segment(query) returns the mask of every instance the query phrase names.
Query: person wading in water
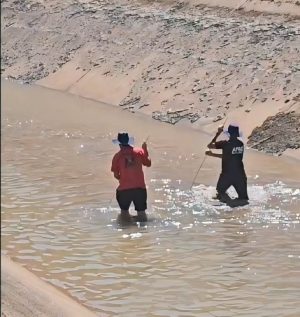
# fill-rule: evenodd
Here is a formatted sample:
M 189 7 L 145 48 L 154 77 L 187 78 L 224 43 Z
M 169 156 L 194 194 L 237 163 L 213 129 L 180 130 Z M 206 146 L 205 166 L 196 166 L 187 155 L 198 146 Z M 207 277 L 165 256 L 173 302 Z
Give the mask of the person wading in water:
M 219 178 L 216 189 L 218 194 L 213 199 L 218 199 L 223 202 L 227 202 L 229 198 L 230 199 L 226 192 L 229 188 L 229 187 L 233 186 L 238 194 L 238 200 L 245 201 L 249 201 L 247 190 L 247 177 L 244 168 L 243 160 L 244 150 L 244 143 L 237 138 L 240 137 L 239 127 L 234 125 L 229 125 L 228 130 L 224 132 L 229 136 L 229 140 L 216 141 L 217 139 L 223 131 L 224 126 L 219 126 L 218 130 L 215 136 L 212 140 L 207 146 L 209 150 L 205 152 L 206 155 L 214 157 L 218 157 L 222 159 L 222 171 Z M 222 154 L 212 153 L 211 149 L 222 149 Z
M 129 212 L 130 205 L 133 202 L 138 215 L 135 220 L 139 222 L 147 222 L 147 216 L 146 212 L 147 206 L 147 193 L 143 170 L 143 166 L 150 167 L 151 165 L 151 160 L 148 151 L 146 142 L 143 141 L 142 148 L 137 148 L 133 147 L 134 139 L 125 132 L 120 132 L 117 138 L 113 140 L 113 143 L 120 145 L 120 151 L 114 155 L 111 170 L 115 178 L 119 181 L 119 185 L 116 191 L 116 199 L 121 210 L 120 219 L 123 222 L 128 222 L 132 221 L 132 217 Z

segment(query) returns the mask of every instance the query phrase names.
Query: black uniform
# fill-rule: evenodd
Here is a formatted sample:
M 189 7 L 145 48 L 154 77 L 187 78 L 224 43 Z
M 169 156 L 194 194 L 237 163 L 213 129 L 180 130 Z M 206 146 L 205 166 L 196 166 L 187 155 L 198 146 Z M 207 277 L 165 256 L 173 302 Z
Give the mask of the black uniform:
M 219 195 L 225 194 L 229 187 L 233 186 L 238 194 L 238 199 L 249 200 L 247 190 L 247 179 L 245 171 L 243 162 L 244 146 L 243 142 L 236 138 L 230 138 L 232 139 L 215 142 L 216 149 L 222 149 L 223 152 L 222 157 L 222 171 L 218 181 L 217 187 L 217 191 Z

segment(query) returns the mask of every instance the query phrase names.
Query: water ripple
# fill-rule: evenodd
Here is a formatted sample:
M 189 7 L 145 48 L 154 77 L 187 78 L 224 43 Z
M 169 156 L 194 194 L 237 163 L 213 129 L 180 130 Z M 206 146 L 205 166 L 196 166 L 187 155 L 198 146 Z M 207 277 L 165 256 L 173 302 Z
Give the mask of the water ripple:
M 215 188 L 201 184 L 186 192 L 180 179 L 168 179 L 161 173 L 169 164 L 170 158 L 177 162 L 179 158 L 162 152 L 173 150 L 158 147 L 153 150 L 158 168 L 152 176 L 148 187 L 150 198 L 149 221 L 146 227 L 133 226 L 126 228 L 118 227 L 116 221 L 118 209 L 115 201 L 110 204 L 114 188 L 108 168 L 112 152 L 102 150 L 109 146 L 110 132 L 94 134 L 90 131 L 55 131 L 34 122 L 3 122 L 2 131 L 4 136 L 2 156 L 1 243 L 2 251 L 29 268 L 48 282 L 66 291 L 102 316 L 198 316 L 276 316 L 299 315 L 300 272 L 299 223 L 300 190 L 281 182 L 262 184 L 253 179 L 249 187 L 250 205 L 234 209 L 213 203 L 211 199 Z

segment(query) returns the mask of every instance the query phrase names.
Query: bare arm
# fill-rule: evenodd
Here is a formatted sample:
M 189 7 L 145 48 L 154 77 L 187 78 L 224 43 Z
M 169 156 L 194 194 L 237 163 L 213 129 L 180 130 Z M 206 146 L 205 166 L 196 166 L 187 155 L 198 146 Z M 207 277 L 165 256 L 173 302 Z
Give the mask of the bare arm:
M 143 152 L 144 150 L 142 164 L 147 167 L 151 167 L 152 161 L 151 163 L 151 159 L 149 155 L 146 142 L 144 142 L 142 146 Z
M 209 149 L 216 149 L 215 143 L 218 137 L 220 136 L 221 132 L 218 131 L 214 137 L 211 141 L 207 146 Z
M 120 180 L 120 174 L 117 172 L 113 172 L 114 174 L 115 179 Z
M 211 157 L 222 158 L 222 154 L 218 153 L 213 153 L 213 152 L 209 150 L 210 151 L 206 151 L 205 153 L 206 155 Z
M 216 145 L 215 144 L 217 139 L 223 131 L 224 129 L 224 125 L 220 125 L 218 128 L 216 135 L 214 137 L 208 145 L 207 144 L 208 149 L 216 149 Z
M 152 161 L 151 163 L 151 159 L 148 154 L 148 152 L 146 156 L 146 153 L 143 159 L 143 165 L 147 167 L 151 167 Z
M 113 158 L 112 162 L 111 171 L 113 174 L 115 179 L 120 180 L 120 174 L 118 164 L 118 152 Z

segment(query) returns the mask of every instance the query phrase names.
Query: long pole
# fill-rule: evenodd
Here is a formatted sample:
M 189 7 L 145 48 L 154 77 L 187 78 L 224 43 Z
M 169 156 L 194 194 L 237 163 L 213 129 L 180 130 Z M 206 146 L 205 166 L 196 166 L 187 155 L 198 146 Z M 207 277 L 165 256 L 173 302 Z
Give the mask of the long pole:
M 206 154 L 196 174 L 192 184 L 190 190 L 192 189 L 194 184 L 199 172 L 201 169 L 206 159 L 207 155 Z
M 191 190 L 194 184 L 201 169 L 206 159 L 207 155 L 206 154 L 195 176 L 190 189 Z M 223 126 L 225 126 L 226 120 L 227 122 L 228 117 L 227 116 L 224 122 Z

